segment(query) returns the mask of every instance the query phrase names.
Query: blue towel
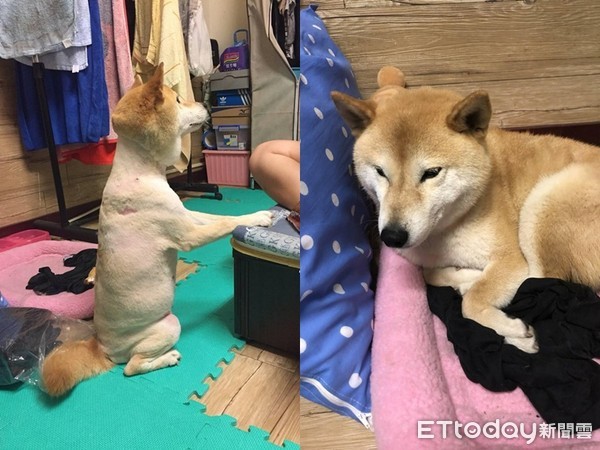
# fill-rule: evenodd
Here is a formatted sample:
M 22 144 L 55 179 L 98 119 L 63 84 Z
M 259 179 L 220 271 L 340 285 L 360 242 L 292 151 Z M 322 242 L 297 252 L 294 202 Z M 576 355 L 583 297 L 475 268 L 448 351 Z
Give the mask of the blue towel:
M 109 119 L 108 96 L 105 75 L 103 53 L 103 44 L 99 13 L 98 0 L 89 0 L 90 18 L 92 33 L 92 45 L 87 48 L 89 67 L 77 73 L 48 70 L 44 72 L 44 82 L 47 94 L 54 137 L 57 145 L 98 142 L 101 137 L 109 134 Z M 17 63 L 18 119 L 23 145 L 26 150 L 33 150 L 47 147 L 44 135 L 40 110 L 32 70 L 29 66 Z

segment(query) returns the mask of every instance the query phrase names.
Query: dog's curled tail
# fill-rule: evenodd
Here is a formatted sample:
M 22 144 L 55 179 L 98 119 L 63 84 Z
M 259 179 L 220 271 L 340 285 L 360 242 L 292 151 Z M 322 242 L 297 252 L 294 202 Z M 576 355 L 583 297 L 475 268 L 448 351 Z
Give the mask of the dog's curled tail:
M 88 339 L 64 343 L 52 351 L 44 360 L 41 370 L 41 376 L 44 390 L 51 396 L 61 396 L 70 390 L 81 381 L 109 370 L 114 366 L 113 362 L 108 358 L 101 348 L 96 338 L 92 337 Z

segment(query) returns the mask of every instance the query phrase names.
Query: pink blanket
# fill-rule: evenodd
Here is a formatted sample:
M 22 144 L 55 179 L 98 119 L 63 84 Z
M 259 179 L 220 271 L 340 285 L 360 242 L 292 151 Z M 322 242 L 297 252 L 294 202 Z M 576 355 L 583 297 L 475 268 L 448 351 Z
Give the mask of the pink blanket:
M 428 308 L 424 283 L 420 270 L 407 262 L 389 249 L 384 248 L 381 257 L 380 273 L 376 298 L 374 337 L 372 357 L 373 365 L 371 381 L 374 428 L 379 449 L 401 449 L 524 448 L 588 449 L 600 448 L 600 429 L 588 434 L 575 432 L 575 425 L 566 425 L 562 439 L 543 437 L 543 422 L 520 389 L 505 393 L 494 393 L 467 379 L 450 343 L 447 339 L 445 326 Z M 513 432 L 512 424 L 524 427 L 525 434 L 530 436 L 533 427 L 537 426 L 537 434 L 529 446 L 521 431 Z M 472 422 L 465 431 L 471 438 L 465 436 L 464 425 Z M 558 425 L 553 434 L 558 437 Z M 439 421 L 453 421 L 447 425 Z M 462 427 L 455 433 L 455 426 Z
M 54 273 L 59 274 L 72 270 L 72 267 L 64 267 L 63 258 L 86 249 L 98 247 L 94 244 L 71 241 L 59 241 L 45 240 L 14 248 L 0 253 L 0 290 L 11 306 L 34 307 L 47 309 L 58 315 L 79 319 L 91 318 L 93 314 L 94 302 L 94 290 L 90 289 L 80 294 L 65 292 L 49 296 L 41 296 L 36 294 L 31 290 L 27 290 L 26 286 L 30 278 L 38 273 L 39 268 L 49 266 Z

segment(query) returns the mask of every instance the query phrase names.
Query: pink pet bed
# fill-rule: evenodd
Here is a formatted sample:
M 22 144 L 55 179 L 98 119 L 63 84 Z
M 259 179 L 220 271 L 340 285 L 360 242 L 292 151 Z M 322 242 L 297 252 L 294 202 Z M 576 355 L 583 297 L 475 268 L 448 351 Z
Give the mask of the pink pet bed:
M 481 427 L 498 419 L 500 428 L 506 423 L 524 424 L 526 433 L 530 433 L 534 423 L 538 425 L 543 422 L 520 389 L 504 393 L 491 392 L 467 379 L 450 342 L 446 336 L 446 329 L 442 322 L 429 311 L 424 282 L 420 270 L 385 247 L 382 252 L 376 302 L 371 384 L 374 428 L 379 449 L 412 449 L 515 448 L 600 449 L 600 430 L 593 431 L 590 439 L 575 438 L 565 439 L 542 438 L 539 433 L 530 446 L 524 438 L 502 438 L 504 434 L 512 434 L 509 428 L 497 438 L 484 437 L 482 429 L 477 438 L 465 438 L 462 429 L 459 433 L 463 438 L 455 438 L 454 425 L 448 426 L 446 439 L 442 438 L 443 424 L 421 424 L 421 436 L 435 436 L 431 438 L 419 438 L 418 421 L 457 421 L 463 425 L 473 421 Z M 492 425 L 486 429 L 488 435 L 495 433 Z M 469 433 L 476 436 L 477 428 L 471 428 Z
M 67 292 L 47 296 L 35 294 L 32 290 L 25 289 L 30 278 L 38 273 L 39 268 L 47 266 L 56 274 L 61 274 L 73 269 L 63 265 L 63 258 L 89 248 L 96 248 L 98 245 L 82 242 L 44 240 L 8 250 L 0 253 L 0 290 L 11 306 L 16 307 L 34 307 L 47 309 L 58 315 L 79 319 L 85 319 L 93 317 L 94 301 L 94 290 L 90 289 L 80 294 L 75 294 Z

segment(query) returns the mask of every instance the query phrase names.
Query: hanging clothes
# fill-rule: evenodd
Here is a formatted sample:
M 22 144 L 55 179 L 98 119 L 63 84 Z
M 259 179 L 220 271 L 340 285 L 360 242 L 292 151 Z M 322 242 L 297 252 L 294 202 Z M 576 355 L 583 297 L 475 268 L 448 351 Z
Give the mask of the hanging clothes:
M 162 62 L 164 66 L 164 83 L 171 88 L 186 101 L 194 101 L 194 98 L 189 71 L 178 0 L 155 0 L 151 1 L 139 1 L 135 2 L 136 21 L 133 53 L 132 57 L 135 71 L 145 81 L 153 74 L 156 67 Z M 181 159 L 175 166 L 180 172 L 186 169 L 189 160 L 191 151 L 191 136 L 188 134 L 182 137 Z
M 296 0 L 278 0 L 278 10 L 283 22 L 284 38 L 282 47 L 288 59 L 293 60 L 295 56 L 294 47 L 296 35 L 296 25 L 295 14 Z
M 75 73 L 88 67 L 87 48 L 92 42 L 90 16 L 88 0 L 75 0 L 75 16 L 74 21 L 75 25 L 74 32 L 70 47 L 36 56 L 46 69 L 71 71 Z M 33 56 L 23 56 L 14 58 L 21 63 L 31 66 L 33 62 Z
M 103 38 L 105 78 L 108 92 L 108 99 L 109 113 L 111 114 L 120 99 L 133 84 L 134 78 L 129 42 L 129 31 L 125 0 L 99 0 L 100 8 L 100 18 Z M 62 163 L 72 159 L 76 159 L 87 164 L 111 164 L 113 160 L 117 142 L 117 136 L 109 122 L 110 130 L 108 136 L 104 137 L 97 143 L 72 148 L 60 147 L 59 152 L 59 158 Z
M 74 0 L 37 0 L 33 2 L 17 0 L 2 0 L 2 14 L 0 14 L 0 58 L 9 59 L 25 56 L 39 55 L 60 50 L 71 46 L 75 35 L 76 11 Z
M 49 106 L 53 133 L 57 145 L 87 142 L 97 142 L 109 133 L 109 120 L 108 97 L 104 71 L 103 46 L 98 0 L 89 0 L 89 6 L 92 44 L 87 47 L 88 67 L 77 73 L 64 71 L 50 70 L 44 71 L 44 83 Z M 34 81 L 32 68 L 17 62 L 17 114 L 24 148 L 29 151 L 46 147 L 43 125 Z
M 205 77 L 207 80 L 214 68 L 212 58 L 212 48 L 210 40 L 210 36 L 204 16 L 203 5 L 201 0 L 184 0 L 180 2 L 180 8 L 182 24 L 187 55 L 188 55 L 189 71 L 194 77 Z

